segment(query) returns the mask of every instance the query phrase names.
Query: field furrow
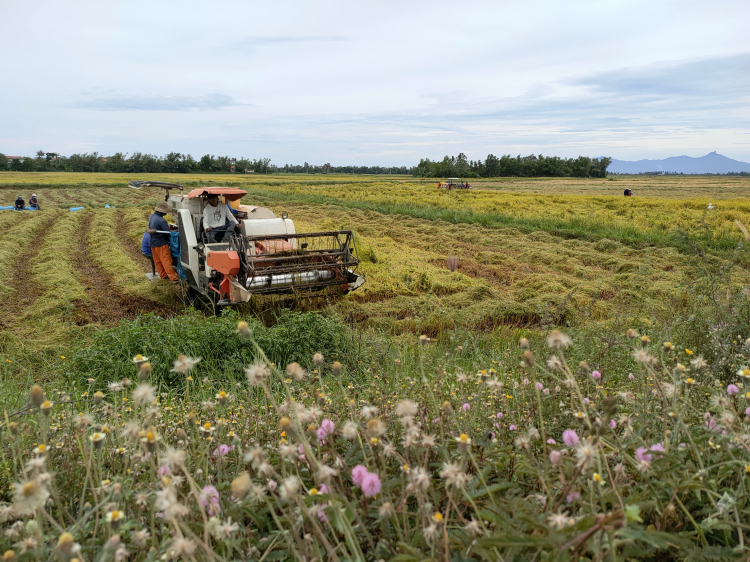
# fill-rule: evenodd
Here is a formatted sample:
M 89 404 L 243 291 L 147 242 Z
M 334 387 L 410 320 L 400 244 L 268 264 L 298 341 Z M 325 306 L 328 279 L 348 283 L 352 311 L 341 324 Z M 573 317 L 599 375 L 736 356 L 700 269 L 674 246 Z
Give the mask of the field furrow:
M 132 318 L 138 315 L 153 312 L 163 316 L 172 316 L 175 310 L 167 304 L 156 302 L 160 299 L 167 301 L 166 293 L 161 293 L 146 279 L 142 270 L 128 255 L 122 248 L 116 232 L 115 222 L 116 210 L 107 210 L 86 211 L 82 226 L 82 234 L 87 246 L 79 251 L 74 258 L 77 270 L 90 297 L 89 302 L 83 303 L 80 308 L 84 310 L 89 318 L 81 317 L 77 322 L 96 322 L 110 324 L 122 318 Z
M 141 243 L 144 232 L 148 224 L 147 220 L 144 216 L 145 210 L 141 207 L 133 207 L 128 209 L 120 210 L 116 215 L 116 233 L 122 247 L 135 264 L 136 263 L 143 272 L 151 272 L 151 262 L 144 257 L 141 250 Z
M 91 258 L 102 271 L 107 273 L 112 279 L 113 284 L 122 292 L 147 298 L 153 298 L 150 289 L 150 284 L 145 278 L 140 267 L 122 247 L 122 241 L 118 235 L 117 228 L 117 210 L 106 209 L 93 211 L 90 229 L 88 233 L 89 253 Z

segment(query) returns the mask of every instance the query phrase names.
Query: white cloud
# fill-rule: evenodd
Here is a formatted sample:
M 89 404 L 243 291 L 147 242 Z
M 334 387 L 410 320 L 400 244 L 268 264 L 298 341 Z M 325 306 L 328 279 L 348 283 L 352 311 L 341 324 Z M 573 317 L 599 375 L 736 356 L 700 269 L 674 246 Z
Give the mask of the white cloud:
M 252 105 L 237 101 L 230 96 L 217 92 L 200 96 L 158 95 L 143 93 L 111 93 L 103 95 L 84 95 L 78 100 L 68 105 L 72 108 L 105 111 L 178 111 L 215 110 L 233 107 Z

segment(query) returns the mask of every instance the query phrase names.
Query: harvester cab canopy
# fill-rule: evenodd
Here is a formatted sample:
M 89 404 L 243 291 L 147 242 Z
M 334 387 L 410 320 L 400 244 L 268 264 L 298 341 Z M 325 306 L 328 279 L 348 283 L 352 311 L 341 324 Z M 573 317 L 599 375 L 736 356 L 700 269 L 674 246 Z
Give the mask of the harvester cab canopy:
M 203 197 L 208 198 L 209 195 L 214 195 L 223 196 L 225 200 L 231 201 L 235 201 L 242 198 L 245 194 L 246 196 L 248 192 L 237 188 L 217 187 L 204 187 L 194 189 L 188 193 L 187 198 L 188 199 L 199 197 Z

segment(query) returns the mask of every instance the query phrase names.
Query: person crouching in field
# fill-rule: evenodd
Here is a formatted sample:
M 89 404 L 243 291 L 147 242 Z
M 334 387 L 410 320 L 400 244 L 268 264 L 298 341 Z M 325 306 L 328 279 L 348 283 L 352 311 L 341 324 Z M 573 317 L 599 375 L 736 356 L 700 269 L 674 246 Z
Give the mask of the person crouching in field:
M 36 210 L 40 211 L 41 210 L 37 197 L 35 193 L 30 197 L 29 202 L 29 206 Z
M 164 218 L 165 214 L 171 213 L 172 209 L 168 206 L 166 202 L 160 202 L 156 205 L 154 213 L 149 216 L 150 247 L 155 267 L 157 272 L 162 279 L 169 279 L 173 282 L 178 282 L 179 278 L 173 267 L 170 246 L 169 224 Z

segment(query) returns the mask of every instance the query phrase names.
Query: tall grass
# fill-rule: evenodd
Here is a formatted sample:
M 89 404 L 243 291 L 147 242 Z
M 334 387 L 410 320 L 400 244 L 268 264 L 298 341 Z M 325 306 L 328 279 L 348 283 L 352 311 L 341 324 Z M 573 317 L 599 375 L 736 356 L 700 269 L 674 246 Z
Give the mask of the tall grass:
M 223 560 L 456 560 L 542 560 L 731 559 L 746 553 L 750 520 L 747 509 L 748 426 L 744 395 L 750 374 L 741 368 L 731 386 L 715 385 L 704 361 L 679 345 L 655 342 L 632 331 L 615 339 L 627 351 L 630 376 L 577 363 L 582 351 L 564 333 L 552 332 L 544 342 L 522 340 L 507 351 L 514 363 L 489 362 L 461 369 L 463 348 L 434 354 L 426 338 L 415 339 L 401 350 L 402 361 L 372 362 L 358 375 L 320 355 L 308 359 L 315 372 L 293 364 L 281 370 L 267 358 L 242 323 L 235 334 L 256 356 L 239 385 L 215 375 L 215 364 L 182 356 L 165 365 L 139 357 L 122 362 L 118 375 L 130 375 L 97 394 L 94 388 L 30 389 L 24 424 L 16 422 L 0 435 L 7 452 L 0 477 L 13 485 L 2 508 L 4 532 L 0 539 L 7 559 L 28 558 Z M 182 383 L 179 395 L 154 379 L 154 370 L 169 368 Z M 748 362 L 748 341 L 738 353 Z
M 130 368 L 128 360 L 140 352 L 153 359 L 153 380 L 168 385 L 182 385 L 182 378 L 169 371 L 170 360 L 175 353 L 201 357 L 205 369 L 224 381 L 243 377 L 240 365 L 253 361 L 258 356 L 255 349 L 236 337 L 237 314 L 229 310 L 221 317 L 209 318 L 192 310 L 178 319 L 165 320 L 151 315 L 141 316 L 137 320 L 123 321 L 119 326 L 98 331 L 85 346 L 78 348 L 71 356 L 71 374 L 77 373 L 81 380 L 91 377 L 101 389 L 110 381 L 125 377 Z M 341 359 L 353 353 L 354 345 L 350 333 L 342 324 L 316 313 L 282 313 L 271 327 L 266 327 L 256 319 L 248 318 L 255 339 L 262 344 L 267 356 L 278 365 L 295 361 L 306 364 L 315 352 L 322 352 L 335 359 Z

